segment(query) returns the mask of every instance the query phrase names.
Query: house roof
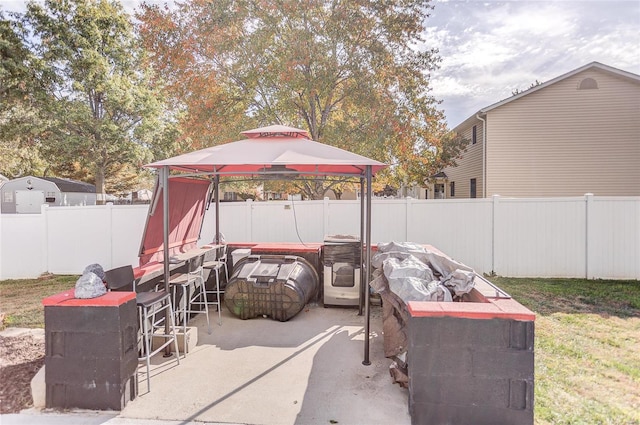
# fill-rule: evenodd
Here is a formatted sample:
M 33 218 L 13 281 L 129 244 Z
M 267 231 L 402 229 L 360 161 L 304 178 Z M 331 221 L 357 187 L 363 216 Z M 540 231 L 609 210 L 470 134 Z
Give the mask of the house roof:
M 342 174 L 363 176 L 368 165 L 374 174 L 388 165 L 336 147 L 311 140 L 305 130 L 280 125 L 279 124 L 241 132 L 247 139 L 206 148 L 149 164 L 145 167 L 156 168 L 167 166 L 174 170 L 225 175 L 282 174 L 323 175 L 338 175 Z
M 462 127 L 475 120 L 477 115 L 483 115 L 492 110 L 531 94 L 543 89 L 560 81 L 564 80 L 584 71 L 591 69 L 596 69 L 628 80 L 636 83 L 640 83 L 640 75 L 625 71 L 594 61 L 590 63 L 566 73 L 544 83 L 538 85 L 483 108 L 473 114 L 455 127 L 455 129 Z
M 73 192 L 92 193 L 96 193 L 95 186 L 91 184 L 79 181 L 68 179 L 52 177 L 41 177 L 41 179 L 49 181 L 55 184 L 59 188 L 61 192 Z
M 30 179 L 35 181 L 37 180 L 52 183 L 62 192 L 66 192 L 95 193 L 95 186 L 88 183 L 67 179 L 52 177 L 38 177 L 30 175 L 17 178 L 3 183 L 18 183 L 24 181 L 28 183 Z

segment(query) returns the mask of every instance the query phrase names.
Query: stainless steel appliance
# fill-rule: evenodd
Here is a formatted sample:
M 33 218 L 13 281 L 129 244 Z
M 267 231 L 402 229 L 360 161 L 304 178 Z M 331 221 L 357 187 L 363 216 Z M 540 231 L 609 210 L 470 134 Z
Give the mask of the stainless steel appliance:
M 323 251 L 324 276 L 323 283 L 323 305 L 354 306 L 359 306 L 360 282 L 361 252 L 361 244 L 358 236 L 346 235 L 335 235 L 325 237 Z

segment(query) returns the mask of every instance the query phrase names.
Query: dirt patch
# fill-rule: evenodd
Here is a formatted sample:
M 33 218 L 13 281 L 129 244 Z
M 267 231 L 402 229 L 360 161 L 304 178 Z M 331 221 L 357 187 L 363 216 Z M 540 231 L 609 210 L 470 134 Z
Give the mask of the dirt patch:
M 11 336 L 0 335 L 0 414 L 15 413 L 33 406 L 30 383 L 33 377 L 44 364 L 45 352 L 44 334 L 29 332 L 13 332 Z

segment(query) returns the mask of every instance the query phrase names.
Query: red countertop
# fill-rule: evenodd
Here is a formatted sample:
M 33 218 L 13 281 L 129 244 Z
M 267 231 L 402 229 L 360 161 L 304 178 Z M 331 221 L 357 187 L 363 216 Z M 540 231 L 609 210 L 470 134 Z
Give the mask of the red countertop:
M 133 292 L 109 292 L 99 297 L 87 299 L 75 298 L 75 289 L 70 289 L 43 299 L 42 303 L 44 307 L 53 306 L 66 306 L 75 307 L 80 306 L 84 307 L 88 306 L 105 307 L 118 306 L 136 298 L 136 294 Z
M 143 277 L 157 271 L 164 270 L 163 263 L 159 262 L 151 262 L 133 269 L 134 273 L 134 278 L 139 279 Z
M 525 307 L 516 301 L 510 298 L 485 298 L 485 302 L 438 302 L 410 301 L 408 304 L 408 310 L 412 317 L 449 317 L 479 319 L 509 319 L 525 321 L 535 321 L 535 314 Z
M 260 252 L 264 253 L 273 252 L 280 252 L 284 251 L 292 253 L 306 253 L 304 252 L 312 253 L 320 251 L 323 245 L 322 243 L 308 243 L 304 244 L 298 243 L 229 243 L 227 246 L 235 248 L 251 248 L 253 254 Z

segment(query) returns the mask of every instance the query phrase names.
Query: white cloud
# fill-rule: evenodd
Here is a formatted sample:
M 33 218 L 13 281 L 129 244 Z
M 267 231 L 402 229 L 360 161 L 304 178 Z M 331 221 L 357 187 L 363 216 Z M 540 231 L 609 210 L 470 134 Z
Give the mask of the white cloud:
M 459 96 L 472 94 L 476 88 L 466 85 L 459 80 L 449 76 L 445 76 L 433 79 L 432 80 L 432 84 L 439 89 L 437 92 L 439 96 Z
M 487 27 L 494 29 L 490 32 L 497 38 L 517 41 L 521 43 L 527 41 L 527 37 L 533 37 L 546 39 L 552 37 L 560 37 L 564 35 L 573 33 L 576 29 L 575 14 L 573 10 L 562 3 L 554 3 L 550 4 L 538 3 L 532 6 L 530 1 L 521 3 L 507 3 L 490 11 L 486 19 Z

